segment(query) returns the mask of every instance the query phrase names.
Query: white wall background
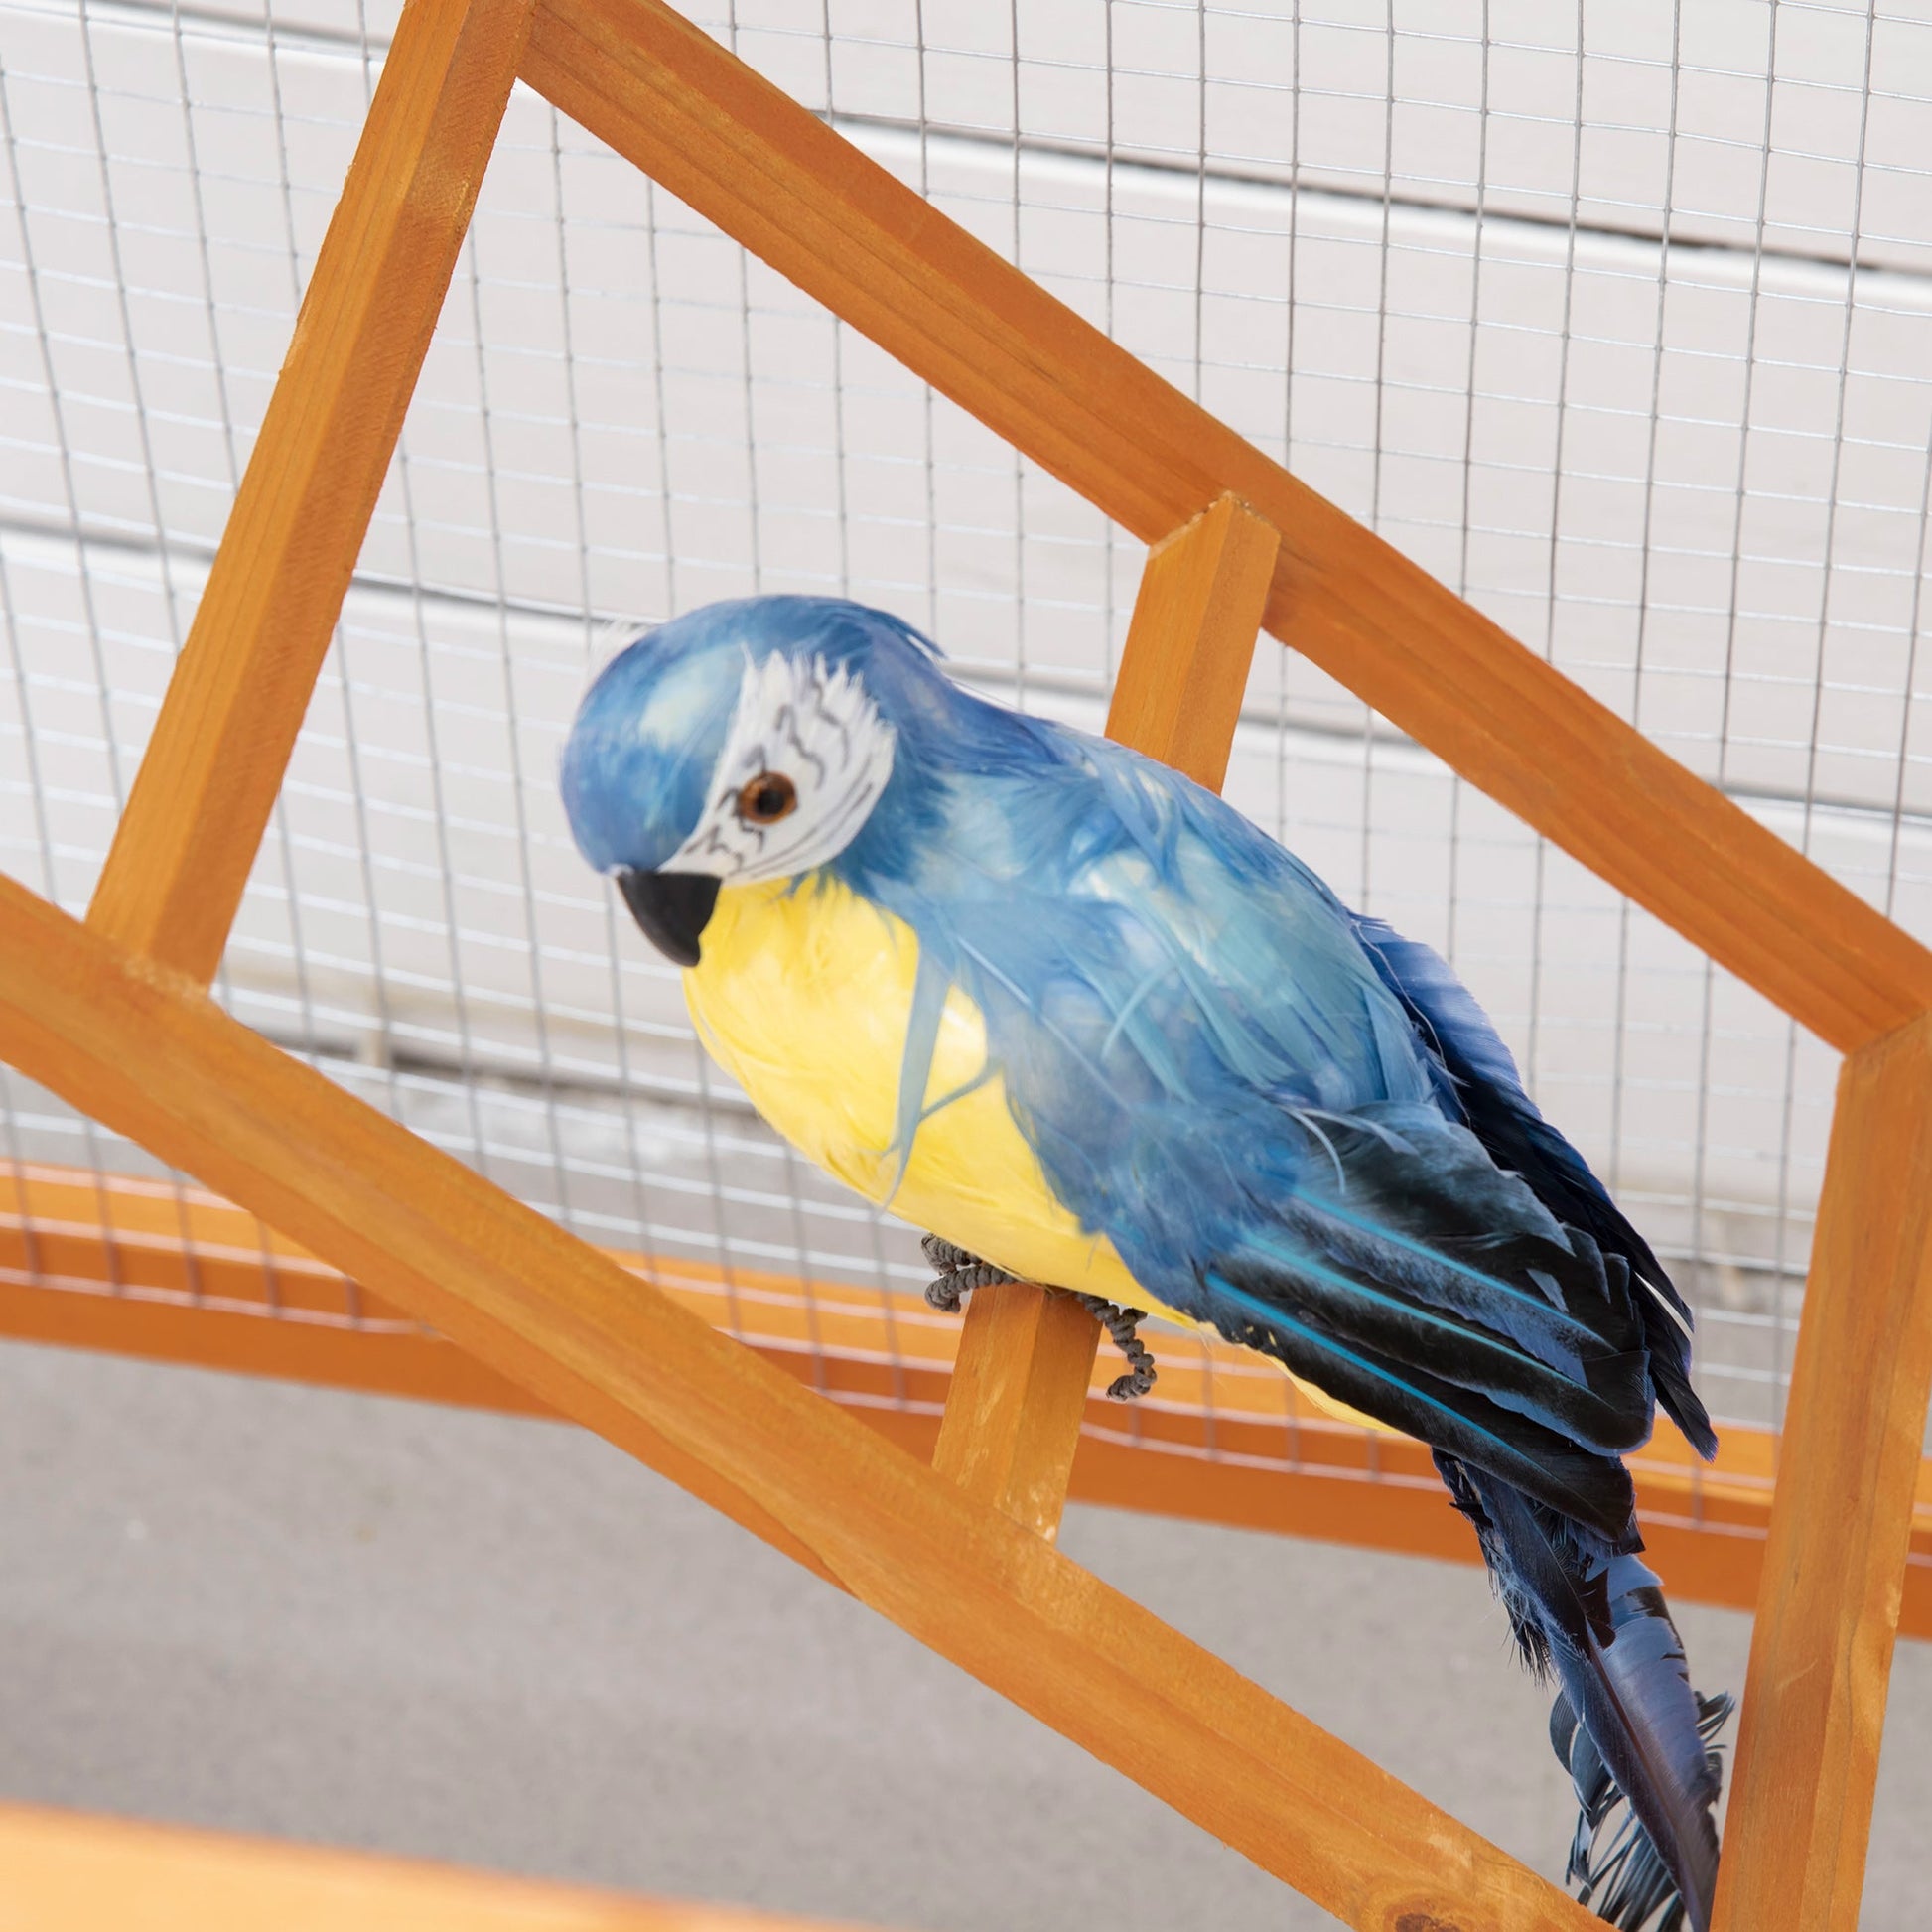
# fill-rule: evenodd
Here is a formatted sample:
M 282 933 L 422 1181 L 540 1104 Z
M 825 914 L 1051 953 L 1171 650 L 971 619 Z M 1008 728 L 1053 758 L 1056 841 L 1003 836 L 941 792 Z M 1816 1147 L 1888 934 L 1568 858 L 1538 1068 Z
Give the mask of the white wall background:
M 1932 775 L 1920 650 L 1932 415 L 1932 9 L 1918 5 L 1342 0 L 1208 8 L 1125 0 L 767 4 L 703 22 L 942 207 L 1917 932 L 1932 938 Z M 1085 723 L 1099 721 L 1141 555 L 1099 516 L 521 89 L 224 971 L 234 1009 L 595 1238 L 827 1279 L 917 1286 L 908 1239 L 801 1169 L 695 1053 L 673 985 L 571 851 L 554 791 L 555 749 L 609 628 L 754 589 L 843 590 L 910 616 L 992 692 Z M 312 0 L 267 9 L 3 0 L 0 50 L 0 864 L 77 909 L 85 901 L 259 420 L 393 21 L 393 9 Z M 1704 1381 L 1722 1415 L 1772 1422 L 1819 1177 L 1834 1056 L 1288 652 L 1262 644 L 1228 791 L 1356 900 L 1448 950 L 1525 1061 L 1543 1104 L 1602 1167 L 1702 1305 Z M 14 1080 L 0 1151 L 130 1166 L 139 1160 Z

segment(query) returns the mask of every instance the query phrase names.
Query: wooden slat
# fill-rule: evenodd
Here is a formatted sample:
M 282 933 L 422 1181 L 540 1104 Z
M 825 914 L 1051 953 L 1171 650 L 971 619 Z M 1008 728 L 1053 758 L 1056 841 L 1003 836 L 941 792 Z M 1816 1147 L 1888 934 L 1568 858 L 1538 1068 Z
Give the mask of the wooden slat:
M 516 71 L 529 20 L 529 0 L 408 0 L 349 174 L 298 317 L 295 334 L 190 633 L 95 894 L 90 919 L 105 935 L 206 983 L 214 973 L 312 692 L 445 295 Z
M 1223 782 L 1279 545 L 1278 533 L 1230 495 L 1151 548 L 1140 585 L 1107 721 L 1107 735 L 1217 790 Z M 1018 1283 L 975 1291 L 969 1304 L 934 1465 L 977 1496 L 1050 1538 L 1057 1531 L 1075 1458 L 1101 1329 L 1077 1305 L 1032 1284 Z
M 190 981 L 129 957 L 12 882 L 0 880 L 0 1055 L 69 1102 L 201 1179 L 810 1566 L 1356 1927 L 1409 1932 L 1438 1920 L 1466 1932 L 1541 1927 L 1587 1932 L 1593 1919 L 1550 1884 L 998 1512 L 982 1506 L 662 1295 L 227 1017 Z
M 1932 1015 L 1846 1061 L 1841 1080 L 1805 1308 L 1794 1357 L 1789 1407 L 1747 1680 L 1715 1924 L 1721 1932 L 1852 1932 L 1857 1926 L 1894 1635 L 1897 1627 L 1932 1374 Z
M 1229 491 L 1282 533 L 1266 624 L 1480 786 L 1837 1046 L 1852 1050 L 1932 1008 L 1932 954 L 1397 552 L 1238 437 L 657 0 L 539 0 L 523 75 L 558 106 L 1144 540 L 1157 540 Z
M 0 1805 L 0 1932 L 831 1932 L 821 1924 L 708 1904 L 674 1902 L 523 1879 L 419 1862 L 18 1805 Z
M 974 1290 L 967 1304 L 957 1358 L 932 1455 L 933 1468 L 969 1494 L 1048 1539 L 1055 1537 L 1070 1485 L 1101 1330 L 1081 1305 L 1030 1283 L 1017 1282 Z
M 1105 728 L 1109 737 L 1173 766 L 1209 789 L 1221 790 L 1281 549 L 1281 533 L 1233 496 L 1223 494 L 1206 512 L 1152 547 L 1143 573 Z

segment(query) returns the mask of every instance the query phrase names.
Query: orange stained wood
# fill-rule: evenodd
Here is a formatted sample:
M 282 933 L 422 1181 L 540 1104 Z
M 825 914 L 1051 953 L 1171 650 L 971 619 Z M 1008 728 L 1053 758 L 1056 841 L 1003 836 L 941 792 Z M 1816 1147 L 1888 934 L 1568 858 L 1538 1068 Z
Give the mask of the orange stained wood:
M 1795 1354 L 1783 1453 L 1752 1644 L 1716 1917 L 1717 1932 L 1852 1932 L 1857 1927 L 1894 1636 L 1898 1623 L 1932 1373 L 1932 1015 L 1847 1060 L 1843 1068 L 1803 1318 Z
M 709 1904 L 664 1901 L 396 1859 L 24 1806 L 0 1804 L 0 1932 L 814 1932 L 808 1922 Z
M 1039 1535 L 1056 1537 L 1075 1461 L 1102 1330 L 1080 1303 L 1030 1283 L 1018 1282 L 974 1290 L 967 1301 L 957 1356 L 932 1453 L 933 1469 Z
M 122 952 L 10 881 L 0 880 L 0 1055 L 68 1101 L 246 1207 L 314 1253 L 792 1554 L 1354 1926 L 1392 1932 L 1437 1920 L 1469 1932 L 1541 1927 L 1587 1932 L 1593 1918 L 1548 1882 L 1060 1555 L 1049 1542 L 962 1492 L 685 1309 L 228 1018 L 192 981 Z
M 383 1394 L 556 1418 L 549 1405 L 216 1196 L 194 1187 L 63 1168 L 0 1168 L 0 1335 Z M 1271 1366 L 1245 1350 L 1155 1332 L 1162 1376 L 1155 1392 L 1129 1410 L 1104 1399 L 1118 1364 L 1100 1361 L 1089 1389 L 1070 1496 L 1087 1502 L 1469 1563 L 1478 1555 L 1420 1443 L 1368 1434 L 1319 1412 Z M 923 1459 L 931 1457 L 961 1333 L 958 1319 L 861 1286 L 722 1270 L 697 1261 L 612 1252 L 612 1258 Z M 1725 1426 L 1718 1463 L 1705 1466 L 1669 1426 L 1631 1459 L 1645 1541 L 1677 1599 L 1749 1609 L 1756 1600 L 1778 1445 L 1768 1432 Z M 1932 1460 L 1920 1463 L 1900 1634 L 1932 1638 Z
M 1107 719 L 1107 736 L 1169 763 L 1211 790 L 1221 790 L 1281 545 L 1280 533 L 1231 495 L 1223 495 L 1201 516 L 1150 548 Z
M 1282 534 L 1266 624 L 1474 782 L 1836 1045 L 1849 1051 L 1932 1008 L 1932 954 L 1381 539 L 1295 479 L 657 0 L 539 0 L 522 74 L 555 104 L 1145 541 L 1158 541 L 1229 492 Z
M 204 982 L 212 978 L 279 788 L 443 301 L 504 109 L 529 22 L 529 0 L 408 0 L 347 180 L 316 264 L 291 345 L 185 647 L 100 880 L 89 917 L 106 935 Z
M 1232 497 L 1225 496 L 1149 551 L 1107 720 L 1109 737 L 1170 764 L 1217 791 L 1223 782 L 1279 544 L 1277 533 Z M 1033 1284 L 1015 1283 L 973 1292 L 969 1304 L 933 1466 L 1040 1534 L 1055 1535 L 1068 1489 L 1102 1330 L 1078 1304 Z

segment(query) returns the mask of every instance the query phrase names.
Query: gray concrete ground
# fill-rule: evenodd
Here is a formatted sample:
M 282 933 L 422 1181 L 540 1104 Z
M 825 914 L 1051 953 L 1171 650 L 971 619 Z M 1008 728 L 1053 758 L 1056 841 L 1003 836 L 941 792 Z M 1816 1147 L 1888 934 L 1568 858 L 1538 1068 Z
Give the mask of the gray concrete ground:
M 1331 1922 L 1115 1774 L 601 1443 L 566 1428 L 11 1345 L 0 1364 L 0 1795 L 444 1858 L 478 1864 L 945 1932 L 1053 1932 L 1102 1914 L 1120 1932 L 1212 1922 L 1220 1932 Z M 1064 1533 L 1070 1552 L 1520 1855 L 1551 1869 L 1568 1831 L 1569 1805 L 1541 1732 L 1545 1700 L 1508 1659 L 1499 1617 L 1476 1571 L 1076 1508 Z M 1917 1862 L 1932 1785 L 1932 1652 L 1908 1645 L 1896 1669 L 1866 1914 L 1872 1932 L 1923 1926 Z M 1682 1620 L 1702 1684 L 1740 1682 L 1749 1625 L 1740 1615 L 1687 1608 Z

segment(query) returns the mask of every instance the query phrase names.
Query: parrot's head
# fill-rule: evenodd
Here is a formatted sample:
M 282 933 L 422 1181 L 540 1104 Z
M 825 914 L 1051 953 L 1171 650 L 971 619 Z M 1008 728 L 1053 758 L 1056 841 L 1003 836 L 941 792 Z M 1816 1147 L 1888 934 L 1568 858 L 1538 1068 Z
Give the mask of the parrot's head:
M 597 677 L 581 706 L 562 755 L 561 788 L 576 842 L 589 862 L 616 881 L 640 928 L 666 956 L 686 968 L 698 964 L 702 934 L 723 885 L 792 878 L 834 861 L 861 835 L 891 780 L 903 730 L 931 717 L 951 687 L 933 662 L 933 646 L 895 618 L 840 600 L 784 596 L 710 605 L 665 623 L 624 648 Z

